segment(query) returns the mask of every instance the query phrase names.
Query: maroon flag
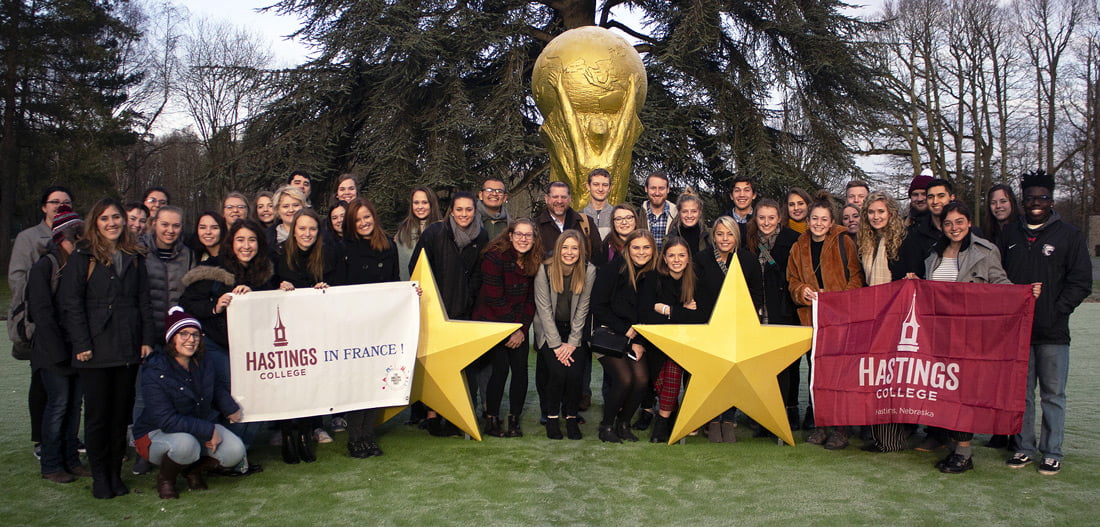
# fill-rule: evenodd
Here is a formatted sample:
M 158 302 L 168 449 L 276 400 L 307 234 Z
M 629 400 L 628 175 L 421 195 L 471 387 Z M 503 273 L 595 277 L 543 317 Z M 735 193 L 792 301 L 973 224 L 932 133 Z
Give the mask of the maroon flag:
M 902 280 L 887 284 L 842 292 L 820 293 L 814 309 L 814 336 L 811 390 L 817 426 L 867 425 L 893 422 L 931 425 L 953 430 L 993 434 L 1012 434 L 1020 432 L 1024 409 L 1030 338 L 1034 301 L 1030 285 L 1002 285 Z

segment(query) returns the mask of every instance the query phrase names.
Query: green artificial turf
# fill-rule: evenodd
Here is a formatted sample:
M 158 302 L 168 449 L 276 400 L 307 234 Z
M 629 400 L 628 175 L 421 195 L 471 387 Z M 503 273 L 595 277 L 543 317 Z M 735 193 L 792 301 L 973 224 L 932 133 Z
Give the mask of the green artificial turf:
M 179 500 L 159 500 L 154 489 L 155 475 L 131 476 L 126 462 L 124 479 L 136 492 L 109 501 L 93 500 L 88 479 L 61 486 L 39 478 L 39 466 L 31 455 L 26 404 L 29 364 L 12 360 L 6 338 L 0 346 L 0 418 L 7 425 L 0 430 L 0 488 L 0 524 L 5 525 L 442 525 L 887 525 L 1093 525 L 1100 507 L 1100 384 L 1100 324 L 1100 304 L 1084 304 L 1074 316 L 1064 470 L 1058 476 L 1041 477 L 1033 465 L 1014 471 L 1002 465 L 1008 453 L 975 446 L 975 470 L 961 475 L 942 475 L 931 466 L 946 452 L 875 454 L 860 452 L 858 439 L 847 450 L 831 452 L 814 445 L 777 446 L 773 440 L 752 439 L 743 424 L 738 444 L 711 444 L 701 437 L 689 438 L 685 444 L 602 444 L 596 437 L 600 373 L 593 375 L 597 402 L 587 414 L 583 441 L 548 441 L 537 424 L 537 398 L 532 387 L 524 420 L 525 437 L 517 439 L 486 438 L 484 442 L 429 437 L 424 431 L 402 425 L 404 414 L 382 427 L 383 457 L 355 461 L 345 454 L 346 433 L 338 433 L 333 444 L 319 446 L 319 462 L 289 466 L 280 462 L 277 449 L 262 439 L 249 458 L 264 464 L 266 471 L 246 478 L 210 477 L 210 492 L 183 491 Z

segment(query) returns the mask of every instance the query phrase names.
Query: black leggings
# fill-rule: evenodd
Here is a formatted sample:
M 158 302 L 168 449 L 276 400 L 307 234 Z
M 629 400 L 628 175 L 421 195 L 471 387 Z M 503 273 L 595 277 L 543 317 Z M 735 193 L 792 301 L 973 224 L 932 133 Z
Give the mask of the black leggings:
M 511 349 L 501 343 L 493 347 L 489 353 L 491 360 L 492 371 L 488 384 L 485 398 L 486 404 L 486 413 L 493 416 L 499 416 L 503 397 L 504 389 L 510 369 L 512 378 L 509 391 L 510 415 L 520 416 L 523 409 L 528 388 L 528 344 L 526 338 L 517 348 Z
M 612 382 L 604 407 L 604 414 L 601 426 L 611 426 L 616 418 L 627 422 L 633 415 L 645 395 L 652 390 L 649 381 L 648 369 L 644 360 L 638 361 L 628 358 L 616 358 L 605 356 L 599 359 L 602 365 Z

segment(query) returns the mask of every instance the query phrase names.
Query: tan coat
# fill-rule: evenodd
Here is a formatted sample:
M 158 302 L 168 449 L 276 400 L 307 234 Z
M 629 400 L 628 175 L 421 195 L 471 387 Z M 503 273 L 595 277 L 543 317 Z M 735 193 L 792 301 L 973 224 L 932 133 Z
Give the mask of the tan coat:
M 862 287 L 866 284 L 856 248 L 855 241 L 843 234 L 847 230 L 842 226 L 835 225 L 826 236 L 822 250 L 820 265 L 823 283 L 819 285 L 813 265 L 810 244 L 812 234 L 808 231 L 801 235 L 792 248 L 788 262 L 787 273 L 789 291 L 796 306 L 801 324 L 807 326 L 812 325 L 812 305 L 804 299 L 803 293 L 807 288 L 817 291 L 840 291 Z M 847 254 L 848 274 L 844 273 L 844 264 L 841 254 L 840 240 L 843 235 L 843 247 Z

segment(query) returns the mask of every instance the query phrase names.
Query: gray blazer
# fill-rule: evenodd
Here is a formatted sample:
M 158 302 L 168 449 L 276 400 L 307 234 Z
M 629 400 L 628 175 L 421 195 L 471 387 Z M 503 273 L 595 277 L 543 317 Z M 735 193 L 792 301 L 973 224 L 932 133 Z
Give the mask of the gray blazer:
M 1012 283 L 1008 278 L 1002 266 L 1000 253 L 996 246 L 986 240 L 971 233 L 968 235 L 969 241 L 964 243 L 957 260 L 959 270 L 957 282 L 1004 284 Z M 939 266 L 942 260 L 942 253 L 937 250 L 933 250 L 931 255 L 925 259 L 926 277 L 931 277 L 932 272 Z
M 558 333 L 554 319 L 554 308 L 557 302 L 558 294 L 552 290 L 547 272 L 547 265 L 540 265 L 534 281 L 534 294 L 536 309 L 533 325 L 535 339 L 534 344 L 537 350 L 544 345 L 551 349 L 555 349 L 562 345 L 562 339 Z M 596 268 L 590 262 L 586 268 L 585 285 L 581 294 L 572 296 L 570 308 L 572 314 L 571 329 L 567 342 L 574 346 L 579 347 L 582 343 L 584 330 L 589 311 L 591 293 L 596 275 Z

